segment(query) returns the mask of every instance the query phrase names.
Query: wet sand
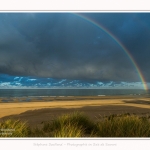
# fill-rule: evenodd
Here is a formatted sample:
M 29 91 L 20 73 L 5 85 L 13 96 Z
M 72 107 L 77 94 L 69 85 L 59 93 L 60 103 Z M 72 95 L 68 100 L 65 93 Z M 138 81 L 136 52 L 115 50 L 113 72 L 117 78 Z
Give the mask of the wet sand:
M 149 97 L 139 96 L 91 96 L 93 97 L 87 96 L 88 97 L 84 96 L 81 97 L 44 97 L 40 98 L 34 97 L 30 97 L 27 102 L 26 100 L 27 98 L 11 98 L 10 97 L 11 101 L 3 103 L 3 98 L 0 99 L 0 120 L 6 119 L 8 118 L 19 119 L 25 121 L 26 121 L 32 126 L 41 126 L 42 122 L 49 121 L 50 121 L 59 116 L 63 114 L 69 113 L 77 111 L 83 112 L 87 115 L 92 119 L 95 120 L 101 116 L 113 114 L 133 113 L 139 115 L 145 114 L 143 115 L 149 114 L 150 116 L 150 99 Z

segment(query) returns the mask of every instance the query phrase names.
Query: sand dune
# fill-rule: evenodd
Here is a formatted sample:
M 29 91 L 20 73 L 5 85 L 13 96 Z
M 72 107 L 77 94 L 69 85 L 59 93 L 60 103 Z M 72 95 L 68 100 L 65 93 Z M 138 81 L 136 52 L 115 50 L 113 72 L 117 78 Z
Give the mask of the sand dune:
M 93 119 L 96 119 L 98 116 L 103 115 L 117 114 L 124 113 L 149 114 L 148 113 L 150 114 L 150 98 L 142 97 L 110 97 L 104 96 L 106 97 L 73 97 L 62 97 L 56 100 L 54 97 L 52 101 L 45 101 L 49 98 L 42 99 L 43 101 L 20 102 L 20 103 L 16 102 L 12 103 L 0 103 L 0 116 L 1 120 L 5 118 L 11 118 L 20 119 L 28 121 L 30 125 L 35 126 L 35 125 L 40 126 L 41 122 L 54 119 L 56 117 L 65 113 L 69 113 L 75 111 L 81 111 L 83 112 Z

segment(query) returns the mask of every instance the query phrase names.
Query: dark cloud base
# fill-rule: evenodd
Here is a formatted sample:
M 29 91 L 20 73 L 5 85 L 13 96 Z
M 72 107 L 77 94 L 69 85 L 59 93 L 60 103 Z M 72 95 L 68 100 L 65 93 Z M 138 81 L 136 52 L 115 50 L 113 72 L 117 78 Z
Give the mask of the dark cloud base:
M 30 76 L 73 80 L 100 81 L 108 82 L 112 81 L 117 82 L 141 82 L 137 71 L 129 58 L 118 44 L 107 34 L 102 30 L 76 15 L 69 13 L 0 13 L 0 73 L 16 76 Z M 150 13 L 87 13 L 85 15 L 106 27 L 113 34 L 125 45 L 135 60 L 146 80 L 148 83 L 150 80 L 150 72 L 148 68 L 150 63 L 149 55 L 150 56 L 149 50 L 150 44 Z

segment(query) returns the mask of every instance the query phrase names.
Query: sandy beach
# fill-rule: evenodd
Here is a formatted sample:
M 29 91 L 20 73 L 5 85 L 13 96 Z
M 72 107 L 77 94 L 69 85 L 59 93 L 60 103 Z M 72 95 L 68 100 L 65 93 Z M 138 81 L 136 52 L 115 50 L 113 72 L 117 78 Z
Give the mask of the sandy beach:
M 69 113 L 77 111 L 83 112 L 87 115 L 92 119 L 94 120 L 101 116 L 113 114 L 134 113 L 138 115 L 143 115 L 150 114 L 150 98 L 145 96 L 146 97 L 138 96 L 95 96 L 89 97 L 84 96 L 80 97 L 44 97 L 37 100 L 36 96 L 35 98 L 30 98 L 30 102 L 25 102 L 25 98 L 16 98 L 12 99 L 12 102 L 4 103 L 2 101 L 2 97 L 0 100 L 0 120 L 6 119 L 9 118 L 19 119 L 28 122 L 30 126 L 36 126 L 40 127 L 42 123 L 46 121 L 50 121 L 59 116 L 66 113 Z M 22 102 L 18 102 L 18 99 L 22 99 Z

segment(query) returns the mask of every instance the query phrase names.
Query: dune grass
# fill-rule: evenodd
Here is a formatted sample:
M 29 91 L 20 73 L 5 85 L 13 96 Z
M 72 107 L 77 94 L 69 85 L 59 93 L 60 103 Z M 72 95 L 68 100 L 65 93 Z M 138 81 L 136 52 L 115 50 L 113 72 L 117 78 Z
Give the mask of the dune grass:
M 142 117 L 131 114 L 115 115 L 106 116 L 102 117 L 95 121 L 90 120 L 84 113 L 76 112 L 68 114 L 65 114 L 51 121 L 43 123 L 43 127 L 41 128 L 34 128 L 34 129 L 29 127 L 26 122 L 22 122 L 19 120 L 11 120 L 9 119 L 1 122 L 0 125 L 0 137 L 150 137 L 150 121 L 148 116 L 146 117 Z M 10 129 L 10 131 L 7 130 Z
M 27 122 L 23 122 L 19 120 L 15 120 L 10 119 L 0 122 L 0 137 L 27 137 L 29 133 L 29 128 L 26 123 Z
M 123 115 L 112 115 L 108 117 L 106 117 L 97 123 L 98 130 L 97 131 L 96 136 L 99 137 L 150 137 L 150 122 L 148 117 L 141 117 L 134 115 L 127 114 Z
M 51 122 L 49 123 L 45 123 L 43 127 L 43 131 L 47 132 L 51 132 L 53 137 L 81 137 L 87 134 L 90 134 L 91 130 L 93 130 L 95 126 L 91 120 L 85 115 L 83 113 L 75 112 L 74 113 L 68 114 L 63 115 L 55 119 Z
M 81 126 L 75 125 L 77 124 L 73 125 L 72 123 L 69 123 L 63 126 L 59 126 L 61 127 L 59 128 L 55 130 L 54 130 L 52 135 L 54 136 L 52 137 L 82 137 L 83 135 L 83 131 L 84 131 Z

